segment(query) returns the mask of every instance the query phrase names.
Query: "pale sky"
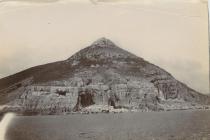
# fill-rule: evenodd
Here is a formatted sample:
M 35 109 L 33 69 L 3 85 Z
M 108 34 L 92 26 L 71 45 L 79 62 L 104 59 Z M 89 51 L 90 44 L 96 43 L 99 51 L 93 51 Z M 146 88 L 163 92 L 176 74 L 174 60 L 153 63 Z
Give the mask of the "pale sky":
M 127 50 L 148 61 L 161 67 L 173 75 L 177 79 L 185 83 L 192 88 L 203 93 L 209 93 L 209 66 L 208 43 L 208 23 L 207 6 L 206 1 L 194 0 L 130 0 L 130 2 L 123 0 L 89 0 L 49 0 L 41 1 L 33 0 L 29 1 L 23 0 L 0 0 L 0 78 L 10 75 L 33 66 L 66 59 L 79 50 L 89 45 L 94 41 L 101 37 L 105 37 L 110 39 L 122 48 Z

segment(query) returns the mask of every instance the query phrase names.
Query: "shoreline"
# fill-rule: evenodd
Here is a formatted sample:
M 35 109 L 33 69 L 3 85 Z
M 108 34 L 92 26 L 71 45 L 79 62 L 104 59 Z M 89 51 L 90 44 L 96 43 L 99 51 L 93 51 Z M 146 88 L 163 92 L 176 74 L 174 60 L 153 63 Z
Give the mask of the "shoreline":
M 63 116 L 80 115 L 89 115 L 106 114 L 125 114 L 142 113 L 159 113 L 166 112 L 183 111 L 210 111 L 210 107 L 209 109 L 172 109 L 168 110 L 154 111 L 151 110 L 147 111 L 143 111 L 139 110 L 137 111 L 133 111 L 117 112 L 74 112 L 58 113 L 51 114 L 47 113 L 46 114 L 44 113 L 40 113 L 28 112 L 28 113 L 14 112 L 10 111 L 6 112 L 0 112 L 0 122 L 6 114 L 11 113 L 15 114 L 17 116 Z

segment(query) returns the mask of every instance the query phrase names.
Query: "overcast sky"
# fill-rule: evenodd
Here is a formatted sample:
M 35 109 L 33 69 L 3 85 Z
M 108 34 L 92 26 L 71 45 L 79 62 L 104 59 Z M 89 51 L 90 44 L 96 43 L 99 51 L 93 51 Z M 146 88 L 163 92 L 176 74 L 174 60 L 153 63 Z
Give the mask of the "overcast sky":
M 125 0 L 80 0 L 80 2 L 75 0 L 33 0 L 29 1 L 23 0 L 0 0 L 0 78 L 10 75 L 33 66 L 66 59 L 76 52 L 92 43 L 94 41 L 101 37 L 107 37 L 121 47 L 163 68 L 173 75 L 177 79 L 185 83 L 191 87 L 203 93 L 209 93 L 209 83 L 208 79 L 209 75 L 208 37 L 207 5 L 205 0 L 201 1 L 197 0 L 142 0 L 131 0 L 128 2 Z

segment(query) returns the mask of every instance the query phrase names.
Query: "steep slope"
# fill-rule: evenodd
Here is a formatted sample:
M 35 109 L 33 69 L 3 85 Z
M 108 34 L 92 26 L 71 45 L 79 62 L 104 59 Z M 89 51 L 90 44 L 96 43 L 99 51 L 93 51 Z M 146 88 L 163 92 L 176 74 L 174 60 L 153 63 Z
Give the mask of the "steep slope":
M 151 110 L 155 111 L 173 109 L 189 109 L 206 107 L 209 103 L 209 96 L 203 95 L 186 86 L 186 85 L 178 81 L 170 74 L 164 70 L 150 63 L 139 57 L 124 50 L 117 46 L 111 41 L 105 38 L 100 38 L 92 44 L 78 52 L 67 60 L 48 64 L 35 67 L 5 78 L 0 80 L 0 103 L 10 106 L 5 110 L 11 110 L 23 112 L 36 112 L 45 114 L 66 112 L 81 111 L 91 111 L 96 110 L 97 112 L 106 111 L 110 111 L 110 107 L 115 109 L 138 110 Z

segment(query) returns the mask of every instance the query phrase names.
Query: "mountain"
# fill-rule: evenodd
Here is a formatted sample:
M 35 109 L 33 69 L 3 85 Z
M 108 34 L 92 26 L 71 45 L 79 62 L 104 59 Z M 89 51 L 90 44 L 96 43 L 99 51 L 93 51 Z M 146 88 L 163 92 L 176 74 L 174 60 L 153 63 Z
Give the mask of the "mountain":
M 87 47 L 81 50 L 66 60 L 47 64 L 34 67 L 4 78 L 0 80 L 0 104 L 6 106 L 3 111 L 11 111 L 24 113 L 55 114 L 74 112 L 90 112 L 131 111 L 158 111 L 162 110 L 207 108 L 210 103 L 210 99 L 209 96 L 201 94 L 175 79 L 172 75 L 161 68 L 119 47 L 110 40 L 105 38 L 100 38 Z

